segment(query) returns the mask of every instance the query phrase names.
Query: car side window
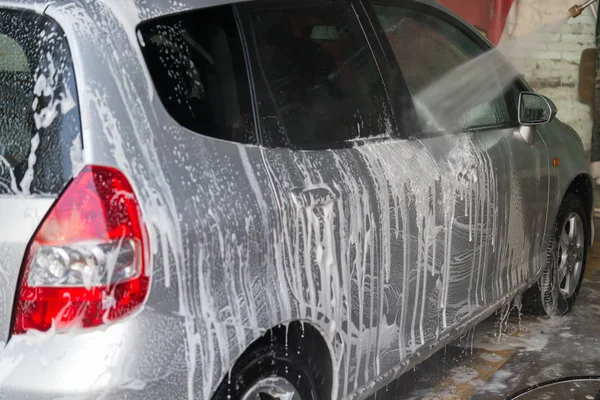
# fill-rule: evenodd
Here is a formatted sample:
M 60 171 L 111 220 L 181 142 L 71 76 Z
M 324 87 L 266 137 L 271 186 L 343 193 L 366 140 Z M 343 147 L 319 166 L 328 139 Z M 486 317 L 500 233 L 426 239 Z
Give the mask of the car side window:
M 299 5 L 287 3 L 279 7 L 274 5 L 250 7 L 249 27 L 253 45 L 252 59 L 261 129 L 262 144 L 269 147 L 282 147 L 294 149 L 329 149 L 351 145 L 352 140 L 389 135 L 391 118 L 381 76 L 353 6 L 350 2 L 306 4 Z
M 254 131 L 248 78 L 239 32 L 230 6 L 221 6 L 157 19 L 142 23 L 138 28 L 142 38 L 140 45 L 157 92 L 168 113 L 181 125 L 195 132 L 215 138 L 249 144 L 256 144 L 256 139 Z
M 448 88 L 449 74 L 470 61 L 484 54 L 485 50 L 466 34 L 453 25 L 436 16 L 422 11 L 390 5 L 373 5 L 374 9 L 392 49 L 410 92 L 415 100 L 415 107 L 423 130 L 427 132 L 449 129 L 471 129 L 511 124 L 514 120 L 499 83 L 497 88 L 487 93 L 498 93 L 492 98 L 488 98 L 486 93 L 478 99 L 474 98 L 469 99 L 472 103 L 466 104 L 448 94 L 453 90 Z M 438 100 L 432 98 L 437 92 L 443 94 Z M 467 81 L 466 85 L 474 83 L 468 82 L 469 68 L 465 73 Z M 474 96 L 479 95 L 475 89 Z M 451 106 L 453 101 L 457 107 Z M 425 98 L 429 101 L 419 101 Z

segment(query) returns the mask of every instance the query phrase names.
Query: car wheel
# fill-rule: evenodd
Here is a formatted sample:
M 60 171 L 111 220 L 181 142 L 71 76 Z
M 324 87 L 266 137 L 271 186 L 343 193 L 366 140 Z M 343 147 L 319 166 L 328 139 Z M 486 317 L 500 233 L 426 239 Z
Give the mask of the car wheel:
M 539 281 L 523 295 L 523 311 L 537 315 L 544 315 L 555 316 L 562 315 L 570 311 L 577 297 L 583 277 L 585 268 L 587 236 L 587 215 L 584 205 L 578 196 L 571 194 L 565 197 L 557 216 L 553 230 L 553 235 L 548 245 L 545 266 Z
M 301 355 L 303 350 L 293 349 L 277 343 L 273 343 L 248 351 L 239 359 L 231 372 L 219 386 L 213 399 L 218 400 L 234 399 L 249 400 L 319 400 L 318 389 L 316 385 L 320 378 L 319 373 L 305 361 Z

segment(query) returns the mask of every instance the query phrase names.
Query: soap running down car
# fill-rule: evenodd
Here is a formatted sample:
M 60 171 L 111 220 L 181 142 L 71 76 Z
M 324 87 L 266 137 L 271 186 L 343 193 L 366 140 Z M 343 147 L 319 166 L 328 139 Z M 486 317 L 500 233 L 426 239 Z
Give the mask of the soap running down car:
M 571 309 L 582 280 L 586 251 L 592 240 L 592 185 L 578 134 L 558 120 L 551 100 L 534 92 L 521 77 L 496 82 L 490 67 L 484 95 L 461 99 L 458 92 L 431 102 L 432 84 L 493 48 L 477 31 L 432 1 L 335 0 L 275 1 L 67 0 L 63 1 L 11 0 L 0 2 L 0 222 L 0 395 L 28 399 L 80 396 L 113 398 L 326 399 L 369 396 L 519 295 L 525 311 L 560 316 Z

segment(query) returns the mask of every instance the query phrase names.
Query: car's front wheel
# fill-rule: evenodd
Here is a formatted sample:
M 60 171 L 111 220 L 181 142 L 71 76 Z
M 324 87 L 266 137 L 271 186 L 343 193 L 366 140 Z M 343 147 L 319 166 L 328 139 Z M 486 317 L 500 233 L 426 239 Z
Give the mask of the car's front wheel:
M 587 236 L 588 232 L 587 228 L 588 220 L 584 205 L 580 198 L 573 194 L 569 194 L 565 198 L 558 213 L 553 230 L 552 237 L 548 245 L 546 257 L 546 264 L 538 283 L 528 290 L 523 297 L 523 310 L 532 314 L 553 316 L 562 315 L 570 311 L 577 297 L 583 277 L 585 268 Z

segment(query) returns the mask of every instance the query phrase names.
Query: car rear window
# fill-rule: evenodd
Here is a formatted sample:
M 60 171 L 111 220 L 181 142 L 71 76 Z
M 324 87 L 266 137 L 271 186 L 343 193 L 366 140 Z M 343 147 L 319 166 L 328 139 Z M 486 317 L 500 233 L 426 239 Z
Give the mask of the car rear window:
M 224 6 L 206 9 L 144 22 L 139 26 L 140 42 L 143 54 L 157 92 L 167 112 L 181 125 L 188 129 L 204 135 L 224 140 L 254 144 L 256 140 L 253 125 L 248 80 L 240 37 L 231 7 Z
M 52 195 L 60 192 L 73 175 L 73 161 L 81 158 L 80 124 L 74 76 L 69 49 L 63 32 L 55 22 L 47 17 L 27 11 L 0 10 L 0 195 L 29 194 Z

